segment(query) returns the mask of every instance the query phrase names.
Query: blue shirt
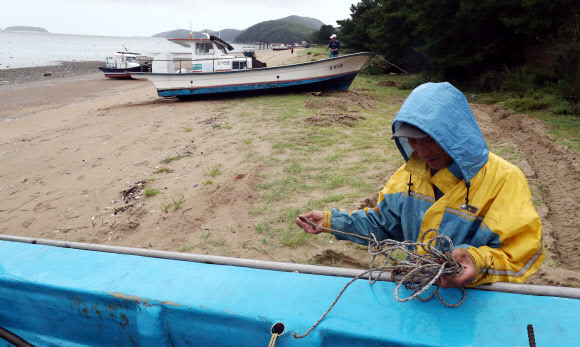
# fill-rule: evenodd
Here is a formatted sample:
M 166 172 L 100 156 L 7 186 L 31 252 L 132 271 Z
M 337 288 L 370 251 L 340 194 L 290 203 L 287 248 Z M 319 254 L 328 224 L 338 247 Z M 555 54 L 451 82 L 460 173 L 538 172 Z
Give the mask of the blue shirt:
M 337 56 L 338 54 L 338 50 L 340 49 L 340 42 L 338 40 L 334 41 L 331 40 L 329 44 L 329 49 L 334 50 L 332 51 L 333 55 Z M 337 51 L 334 51 L 335 48 Z

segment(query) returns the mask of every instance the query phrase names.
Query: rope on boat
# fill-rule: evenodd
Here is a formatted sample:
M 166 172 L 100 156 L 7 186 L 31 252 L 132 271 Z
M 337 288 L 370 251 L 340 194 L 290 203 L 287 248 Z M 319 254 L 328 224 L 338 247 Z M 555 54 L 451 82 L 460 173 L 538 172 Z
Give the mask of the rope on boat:
M 383 55 L 375 54 L 375 56 L 382 59 L 390 65 L 403 72 L 403 74 L 408 76 L 422 83 L 426 83 L 431 82 L 431 81 L 421 78 L 410 72 L 405 70 L 402 68 L 391 62 Z M 461 92 L 468 98 L 473 99 L 477 97 L 478 97 L 482 96 L 477 94 L 471 93 L 465 93 Z M 387 68 L 387 67 L 380 64 L 375 61 L 376 62 L 371 62 L 379 67 L 384 70 L 388 69 Z
M 277 339 L 279 335 L 280 334 L 273 333 L 271 337 L 271 339 L 269 343 L 268 347 L 274 347 Z
M 370 285 L 374 284 L 383 272 L 391 271 L 391 278 L 397 285 L 394 295 L 396 300 L 400 302 L 410 301 L 416 298 L 424 302 L 429 301 L 436 295 L 443 304 L 452 308 L 459 307 L 466 299 L 466 290 L 462 287 L 463 296 L 457 304 L 449 304 L 440 296 L 438 287 L 427 299 L 419 296 L 430 288 L 441 276 L 455 277 L 461 274 L 463 270 L 463 265 L 452 257 L 453 243 L 449 237 L 439 234 L 436 229 L 430 229 L 421 235 L 419 242 L 386 240 L 378 241 L 372 232 L 370 237 L 344 232 L 322 227 L 303 217 L 298 218 L 315 228 L 319 228 L 341 234 L 352 236 L 369 241 L 368 251 L 372 258 L 369 269 L 347 283 L 327 310 L 313 326 L 305 333 L 300 335 L 294 332 L 293 336 L 298 339 L 305 337 L 325 318 L 349 286 L 358 279 L 368 274 Z M 407 298 L 399 298 L 399 290 L 403 285 L 414 292 Z M 386 259 L 379 265 L 377 260 L 381 255 Z M 436 233 L 430 240 L 426 241 L 426 235 Z M 419 254 L 413 251 L 421 249 L 425 254 Z M 439 244 L 440 250 L 436 248 Z M 402 278 L 397 281 L 397 277 Z

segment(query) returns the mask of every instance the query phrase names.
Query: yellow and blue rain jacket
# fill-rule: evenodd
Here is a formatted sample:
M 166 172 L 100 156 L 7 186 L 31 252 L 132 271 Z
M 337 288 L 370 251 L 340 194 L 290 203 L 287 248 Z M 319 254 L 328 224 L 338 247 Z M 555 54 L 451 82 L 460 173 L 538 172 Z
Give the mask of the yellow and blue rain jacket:
M 420 241 L 419 237 L 431 229 L 436 229 L 441 234 L 450 237 L 456 248 L 466 248 L 478 268 L 478 277 L 470 286 L 499 281 L 515 282 L 520 283 L 538 270 L 545 256 L 540 219 L 532 203 L 530 190 L 526 179 L 520 169 L 489 151 L 479 127 L 464 95 L 449 83 L 427 83 L 416 88 L 405 101 L 392 124 L 393 133 L 405 122 L 417 127 L 434 139 L 451 157 L 453 162 L 433 175 L 426 162 L 416 155 L 404 137 L 394 139 L 406 162 L 389 180 L 380 193 L 377 207 L 351 212 L 335 209 L 324 213 L 323 227 L 368 236 L 372 233 L 380 240 L 387 239 Z M 366 242 L 356 237 L 334 234 L 337 239 L 346 239 L 361 243 Z M 445 195 L 436 200 L 434 186 Z M 425 242 L 434 235 L 426 235 Z

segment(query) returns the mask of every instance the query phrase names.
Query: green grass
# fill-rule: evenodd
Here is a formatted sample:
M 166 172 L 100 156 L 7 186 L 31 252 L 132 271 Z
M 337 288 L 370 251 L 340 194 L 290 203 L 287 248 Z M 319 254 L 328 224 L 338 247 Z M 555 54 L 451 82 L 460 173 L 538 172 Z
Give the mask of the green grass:
M 301 230 L 296 230 L 296 228 L 291 229 L 287 228 L 279 228 L 279 243 L 284 246 L 291 247 L 295 247 L 305 245 L 309 242 L 308 234 Z
M 177 249 L 177 252 L 189 252 L 195 248 L 193 246 L 185 245 Z
M 215 177 L 220 174 L 222 173 L 222 164 L 217 164 L 212 166 L 204 172 L 205 175 L 211 177 Z
M 176 199 L 174 198 L 172 202 L 173 207 L 173 211 L 176 211 L 181 208 L 181 206 L 185 201 L 185 197 L 183 193 Z
M 500 92 L 481 94 L 477 101 L 483 103 L 490 104 L 494 103 L 499 104 L 505 108 L 513 110 L 520 113 L 525 113 L 541 120 L 549 124 L 547 131 L 556 138 L 557 142 L 577 152 L 580 152 L 580 115 L 578 112 L 579 106 L 563 99 L 556 95 L 550 88 L 540 89 L 532 89 L 521 93 L 509 92 Z
M 267 202 L 278 201 L 292 197 L 297 194 L 304 193 L 312 189 L 312 188 L 301 179 L 293 176 L 283 176 L 282 178 L 271 182 L 266 182 L 256 185 L 254 189 L 259 191 L 263 191 L 261 195 L 263 201 Z
M 161 191 L 162 190 L 150 187 L 145 187 L 144 191 L 144 195 L 147 197 L 155 196 L 156 195 L 160 193 Z
M 556 115 L 544 112 L 542 113 L 536 113 L 532 115 L 546 122 L 552 126 L 552 129 L 549 129 L 549 132 L 554 135 L 558 143 L 567 147 L 577 152 L 580 152 L 580 116 L 568 115 Z
M 269 223 L 256 223 L 255 228 L 256 232 L 259 234 L 261 234 L 269 232 L 271 229 L 271 227 Z
M 166 212 L 170 209 L 174 210 L 175 211 L 179 210 L 185 201 L 185 197 L 183 193 L 182 193 L 176 198 L 172 198 L 172 201 L 167 203 L 162 203 L 162 209 L 165 213 Z
M 532 202 L 535 207 L 538 207 L 544 204 L 545 193 L 545 189 L 541 182 L 540 182 L 535 179 L 529 179 L 528 181 L 532 196 Z
M 156 174 L 163 173 L 165 172 L 166 173 L 171 173 L 175 170 L 173 170 L 167 167 L 162 167 L 152 173 Z
M 167 164 L 173 161 L 178 160 L 182 158 L 181 156 L 175 156 L 171 157 L 167 157 L 161 161 Z
M 211 242 L 211 244 L 215 247 L 222 247 L 226 246 L 226 241 L 225 239 L 221 237 L 217 237 L 216 239 Z

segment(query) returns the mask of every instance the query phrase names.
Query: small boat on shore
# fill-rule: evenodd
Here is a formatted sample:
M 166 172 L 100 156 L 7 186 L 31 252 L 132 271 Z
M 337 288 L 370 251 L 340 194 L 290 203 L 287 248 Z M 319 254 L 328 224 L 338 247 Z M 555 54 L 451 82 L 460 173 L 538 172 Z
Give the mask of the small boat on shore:
M 145 57 L 138 53 L 128 52 L 118 52 L 106 58 L 106 66 L 98 68 L 104 73 L 105 77 L 112 78 L 118 78 L 122 79 L 131 78 L 130 72 L 151 72 L 151 57 Z
M 307 336 L 300 338 L 321 316 L 350 279 L 361 274 L 361 270 L 203 255 L 0 235 L 0 340 L 5 339 L 17 346 L 27 346 L 13 341 L 24 341 L 35 346 L 264 346 L 274 343 L 283 346 L 531 346 L 531 335 L 538 346 L 576 346 L 579 334 L 577 315 L 580 310 L 580 289 L 501 283 L 467 289 L 467 299 L 457 308 L 446 307 L 439 300 L 399 302 L 394 299 L 395 283 L 383 279 L 371 284 L 365 279 L 356 280 L 343 294 L 329 313 Z M 439 291 L 445 299 L 453 301 L 461 297 L 461 291 L 453 288 Z M 412 292 L 402 288 L 401 296 Z M 381 279 L 391 278 L 387 273 Z
M 252 57 L 255 56 L 255 51 L 253 47 L 243 47 L 244 51 L 243 52 L 244 56 L 248 57 Z
M 275 51 L 289 50 L 290 48 L 291 47 L 282 43 L 273 43 L 271 46 L 272 50 Z
M 173 42 L 191 47 L 192 51 L 191 69 L 179 67 L 176 71 L 173 59 L 169 56 L 162 59 L 155 58 L 153 62 L 153 73 L 137 72 L 130 73 L 133 78 L 147 79 L 155 85 L 159 96 L 168 97 L 189 98 L 201 95 L 225 93 L 236 93 L 252 91 L 278 90 L 287 91 L 303 91 L 307 90 L 322 91 L 347 90 L 358 72 L 362 67 L 373 55 L 372 53 L 357 53 L 311 62 L 273 67 L 267 67 L 254 57 L 239 57 L 232 55 L 228 55 L 227 50 L 234 50 L 229 44 L 213 36 L 208 39 L 169 39 Z

